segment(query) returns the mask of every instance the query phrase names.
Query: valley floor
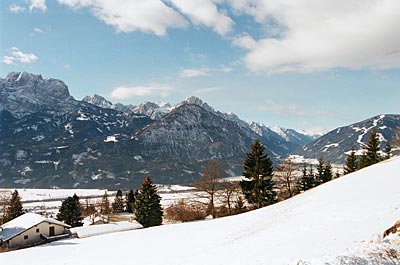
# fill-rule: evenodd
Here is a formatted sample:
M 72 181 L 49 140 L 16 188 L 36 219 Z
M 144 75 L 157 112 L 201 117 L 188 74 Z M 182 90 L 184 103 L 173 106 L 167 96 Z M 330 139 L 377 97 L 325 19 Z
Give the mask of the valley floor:
M 167 225 L 151 228 L 104 235 L 81 239 L 73 239 L 56 242 L 47 245 L 0 254 L 1 264 L 55 265 L 59 264 L 76 265 L 86 264 L 107 265 L 120 261 L 137 264 L 185 265 L 190 264 L 227 264 L 231 265 L 250 264 L 400 264 L 396 256 L 400 252 L 399 243 L 399 234 L 393 235 L 388 239 L 381 240 L 382 233 L 400 219 L 400 156 L 332 181 L 290 199 L 266 208 L 231 217 L 188 223 Z M 379 249 L 381 254 L 372 255 Z

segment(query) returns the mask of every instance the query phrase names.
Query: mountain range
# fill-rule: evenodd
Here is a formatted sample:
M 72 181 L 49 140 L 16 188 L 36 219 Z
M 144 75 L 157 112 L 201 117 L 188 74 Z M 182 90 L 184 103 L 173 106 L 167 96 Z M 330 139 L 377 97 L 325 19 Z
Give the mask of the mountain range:
M 332 132 L 318 139 L 295 130 L 278 127 L 269 127 L 259 123 L 243 121 L 233 113 L 223 113 L 215 110 L 199 98 L 190 97 L 177 104 L 145 102 L 137 106 L 119 104 L 115 104 L 98 95 L 88 96 L 81 100 L 74 99 L 70 94 L 67 86 L 63 81 L 24 72 L 12 72 L 0 81 L 0 146 L 0 185 L 7 187 L 59 187 L 66 188 L 75 187 L 88 188 L 137 186 L 145 175 L 150 175 L 156 183 L 173 184 L 190 184 L 196 179 L 207 162 L 216 158 L 223 163 L 225 176 L 239 176 L 242 171 L 242 161 L 252 141 L 257 138 L 264 144 L 275 165 L 282 159 L 291 154 L 297 154 L 314 158 L 323 155 L 334 161 L 343 161 L 343 153 L 347 152 L 363 132 L 360 142 L 365 141 L 369 130 L 367 125 L 353 126 L 353 138 L 348 137 L 348 127 L 341 128 L 338 133 Z M 377 120 L 380 130 L 384 130 L 382 141 L 391 139 L 400 119 L 395 115 Z

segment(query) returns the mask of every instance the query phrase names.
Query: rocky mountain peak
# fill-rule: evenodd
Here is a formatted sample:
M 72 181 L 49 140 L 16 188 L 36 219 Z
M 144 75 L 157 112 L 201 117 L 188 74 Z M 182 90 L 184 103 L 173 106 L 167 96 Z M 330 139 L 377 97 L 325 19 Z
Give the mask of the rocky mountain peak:
M 216 111 L 205 102 L 199 98 L 194 96 L 190 96 L 178 104 L 177 105 L 176 107 L 178 107 L 182 105 L 187 104 L 196 105 L 201 107 L 208 111 L 213 112 L 215 112 Z
M 109 101 L 103 97 L 96 94 L 95 93 L 93 97 L 89 96 L 84 97 L 82 100 L 82 101 L 95 105 L 105 108 L 111 108 L 111 107 L 113 104 Z
M 50 109 L 59 104 L 73 99 L 69 92 L 67 85 L 61 80 L 51 78 L 49 79 L 45 79 L 40 75 L 23 72 L 12 72 L 3 79 L 0 79 L 0 109 L 6 110 L 16 115 L 21 116 L 46 108 Z
M 25 94 L 26 96 L 37 97 L 52 97 L 61 99 L 65 99 L 70 97 L 69 91 L 67 85 L 63 81 L 56 79 L 51 78 L 49 79 L 43 79 L 42 75 L 38 75 L 30 73 L 24 72 L 11 72 L 2 80 L 0 88 L 3 89 L 7 89 L 11 91 L 18 91 Z

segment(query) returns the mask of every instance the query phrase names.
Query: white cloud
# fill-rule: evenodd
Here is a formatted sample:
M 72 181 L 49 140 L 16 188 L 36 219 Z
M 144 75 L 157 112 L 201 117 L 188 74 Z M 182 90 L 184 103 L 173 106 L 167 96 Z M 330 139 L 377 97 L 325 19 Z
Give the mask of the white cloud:
M 15 60 L 15 58 L 11 56 L 4 56 L 2 60 L 2 62 L 8 65 L 13 64 L 14 64 Z
M 242 35 L 244 36 L 239 36 L 234 38 L 233 40 L 233 44 L 239 47 L 245 48 L 246 49 L 251 50 L 257 46 L 257 43 L 251 36 L 247 35 Z
M 20 6 L 14 3 L 10 5 L 9 8 L 10 12 L 15 13 L 22 13 L 26 10 L 25 7 Z
M 149 96 L 159 96 L 166 97 L 172 90 L 172 88 L 168 86 L 119 86 L 114 88 L 111 94 L 111 98 L 118 100 L 130 99 L 131 98 Z
M 18 62 L 24 64 L 32 63 L 39 59 L 38 58 L 36 55 L 35 55 L 31 53 L 25 53 L 15 47 L 13 47 L 8 50 L 7 51 L 8 55 L 4 56 L 3 57 L 2 62 L 6 64 L 14 64 Z
M 36 9 L 44 13 L 48 10 L 47 9 L 46 0 L 30 0 L 30 3 L 29 8 L 30 12 L 32 12 Z
M 168 0 L 172 3 L 185 15 L 190 19 L 193 24 L 198 25 L 203 25 L 212 28 L 214 31 L 223 36 L 230 32 L 234 24 L 234 22 L 224 11 L 218 10 L 217 4 L 218 0 Z
M 56 0 L 61 4 L 74 8 L 89 8 L 95 17 L 109 25 L 113 26 L 117 32 L 131 32 L 136 31 L 151 32 L 159 36 L 165 35 L 168 28 L 185 28 L 189 25 L 184 17 L 173 9 L 160 0 L 132 0 L 128 1 L 122 0 L 115 0 L 111 1 L 107 0 Z
M 198 68 L 190 68 L 182 69 L 179 75 L 180 78 L 190 78 L 197 77 L 208 76 L 212 73 L 219 72 L 227 73 L 232 71 L 233 69 L 224 65 L 219 66 L 221 67 L 213 68 L 206 67 Z
M 280 72 L 291 71 L 304 72 L 325 70 L 335 68 L 345 68 L 349 69 L 370 68 L 384 69 L 400 67 L 400 23 L 400 0 L 351 0 L 343 1 L 332 0 L 318 1 L 312 0 L 294 1 L 272 0 L 227 0 L 237 13 L 245 13 L 254 17 L 255 22 L 267 24 L 268 19 L 274 18 L 285 30 L 278 38 L 263 38 L 259 40 L 255 40 L 247 36 L 236 38 L 233 43 L 248 50 L 247 54 L 243 59 L 249 69 L 255 72 Z
M 181 70 L 181 71 L 179 75 L 182 78 L 188 78 L 204 76 L 208 76 L 210 71 L 210 69 L 208 68 L 202 68 L 198 69 L 185 69 Z
M 34 32 L 39 33 L 44 33 L 44 30 L 43 30 L 39 28 L 36 28 L 35 26 L 34 31 Z

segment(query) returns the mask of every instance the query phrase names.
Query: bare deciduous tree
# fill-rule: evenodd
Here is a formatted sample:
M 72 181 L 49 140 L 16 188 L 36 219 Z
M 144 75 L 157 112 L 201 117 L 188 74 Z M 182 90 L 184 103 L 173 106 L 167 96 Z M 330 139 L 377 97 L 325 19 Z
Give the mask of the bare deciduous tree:
M 0 225 L 4 223 L 6 221 L 7 213 L 7 209 L 9 205 L 11 197 L 11 191 L 7 190 L 0 190 Z
M 282 178 L 284 182 L 284 187 L 289 196 L 289 198 L 295 195 L 296 194 L 295 179 L 293 175 L 294 168 L 294 164 L 291 158 L 286 158 L 281 164 L 277 166 L 276 172 L 279 172 L 279 174 Z
M 222 163 L 218 161 L 214 160 L 210 161 L 204 169 L 200 177 L 194 182 L 193 186 L 203 194 L 204 196 L 208 201 L 208 206 L 211 214 L 215 219 L 216 215 L 215 206 L 216 193 L 219 188 L 220 184 L 220 180 L 222 176 Z
M 234 205 L 233 196 L 236 195 L 240 187 L 238 183 L 239 182 L 234 182 L 227 180 L 221 182 L 222 194 L 224 201 L 224 203 L 226 203 L 228 209 L 229 215 L 232 215 L 234 212 Z

